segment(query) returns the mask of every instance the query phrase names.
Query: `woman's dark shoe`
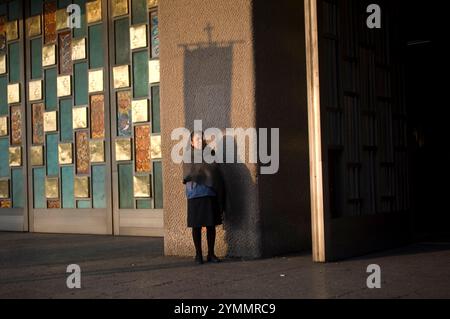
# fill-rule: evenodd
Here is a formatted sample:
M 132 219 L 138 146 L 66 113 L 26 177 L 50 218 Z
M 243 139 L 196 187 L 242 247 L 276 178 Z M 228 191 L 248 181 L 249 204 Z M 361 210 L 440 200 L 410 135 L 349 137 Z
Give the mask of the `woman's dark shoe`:
M 203 264 L 203 257 L 201 255 L 197 255 L 195 258 L 195 263 L 201 265 L 199 264 Z
M 222 261 L 216 256 L 214 255 L 208 255 L 207 258 L 207 262 L 218 263 Z

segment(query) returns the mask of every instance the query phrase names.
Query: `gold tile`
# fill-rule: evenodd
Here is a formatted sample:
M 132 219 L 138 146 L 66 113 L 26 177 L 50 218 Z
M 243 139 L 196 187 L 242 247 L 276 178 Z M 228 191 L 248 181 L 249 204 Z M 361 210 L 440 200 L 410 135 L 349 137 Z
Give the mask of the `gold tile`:
M 134 197 L 139 198 L 149 198 L 151 195 L 150 181 L 150 177 L 151 176 L 148 175 L 144 176 L 134 176 L 133 180 L 134 188 Z
M 157 6 L 159 4 L 159 0 L 147 0 L 147 4 L 149 8 Z
M 82 177 L 76 176 L 74 180 L 74 197 L 77 198 L 89 198 L 89 177 L 85 176 Z
M 18 83 L 14 83 L 16 84 L 9 84 L 8 87 L 8 104 L 19 103 L 20 103 L 20 84 Z
M 3 116 L 1 117 L 0 118 L 0 136 L 7 136 L 8 134 L 8 118 L 7 116 Z
M 9 190 L 9 180 L 0 180 L 0 199 L 6 199 L 10 197 Z
M 44 132 L 53 132 L 57 131 L 57 113 L 56 111 L 53 111 L 49 112 L 45 112 L 44 115 Z
M 67 22 L 68 12 L 67 14 L 66 8 L 64 8 L 56 11 L 56 28 L 57 30 L 61 30 L 66 28 L 68 27 Z
M 30 81 L 29 84 L 29 100 L 32 101 L 41 100 L 42 98 L 42 81 L 40 80 L 36 80 L 34 81 Z
M 142 100 L 138 100 L 132 101 L 132 119 L 133 123 L 146 122 L 148 121 L 148 102 L 147 98 Z
M 112 16 L 115 17 L 127 14 L 128 12 L 128 0 L 113 0 L 112 3 Z
M 131 155 L 131 143 L 130 139 L 117 139 L 115 143 L 116 161 L 127 161 L 131 160 L 132 156 Z
M 49 44 L 51 45 L 47 45 L 43 46 L 42 51 L 42 66 L 44 67 L 54 65 L 56 64 L 56 46 L 53 44 Z
M 145 24 L 141 25 L 133 26 L 130 27 L 130 46 L 132 50 L 134 49 L 146 47 L 147 45 L 147 29 Z
M 44 165 L 43 156 L 43 146 L 32 146 L 31 149 L 31 165 L 34 166 L 40 166 Z
M 103 90 L 103 70 L 96 70 L 94 71 L 89 71 L 89 93 L 98 92 L 104 91 Z
M 86 57 L 86 38 L 81 38 L 77 39 L 73 39 L 72 42 L 72 60 L 78 60 L 85 59 Z
M 104 142 L 102 141 L 91 141 L 89 142 L 90 154 L 90 162 L 93 163 L 102 163 L 105 161 L 104 150 Z
M 59 182 L 58 178 L 53 178 L 47 177 L 45 181 L 45 186 L 46 198 L 49 199 L 55 199 L 59 198 Z
M 1 55 L 0 53 L 0 74 L 5 74 L 7 70 L 6 69 L 6 54 L 2 53 Z
M 57 79 L 57 96 L 59 97 L 70 96 L 71 94 L 71 76 L 69 75 L 65 75 L 63 76 L 58 76 Z
M 100 0 L 96 0 L 96 1 L 87 2 L 86 4 L 87 18 L 87 23 L 92 23 L 96 22 L 101 21 L 102 17 L 101 2 Z
M 21 147 L 19 146 L 15 147 L 9 147 L 9 166 L 12 167 L 20 167 L 22 164 L 22 156 Z
M 77 108 L 73 108 L 73 129 L 79 129 L 86 128 L 88 127 L 87 118 L 87 107 L 75 107 Z
M 27 33 L 28 37 L 31 37 L 36 36 L 41 34 L 41 16 L 39 15 L 31 17 L 30 16 L 27 20 Z
M 19 21 L 16 20 L 12 21 L 6 22 L 5 26 L 6 32 L 6 36 L 8 41 L 14 40 L 18 39 L 19 34 L 18 33 L 18 22 Z
M 59 164 L 63 165 L 68 164 L 72 164 L 73 162 L 72 147 L 72 143 L 63 143 L 58 145 Z
M 129 87 L 129 66 L 127 65 L 123 65 L 121 66 L 117 66 L 113 68 L 114 88 L 120 88 Z
M 158 159 L 162 158 L 161 145 L 161 136 L 151 136 L 151 158 L 154 159 Z
M 149 63 L 148 67 L 149 69 L 149 83 L 156 83 L 160 82 L 160 67 L 159 60 L 150 60 Z

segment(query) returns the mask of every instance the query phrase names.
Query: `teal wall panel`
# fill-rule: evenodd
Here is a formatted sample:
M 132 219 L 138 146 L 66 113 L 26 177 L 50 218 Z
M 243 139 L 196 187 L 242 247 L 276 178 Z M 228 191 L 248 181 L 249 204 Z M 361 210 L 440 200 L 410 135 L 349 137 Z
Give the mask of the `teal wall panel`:
M 76 38 L 85 37 L 87 32 L 86 33 L 87 28 L 86 19 L 86 12 L 85 8 L 86 0 L 74 0 L 73 3 L 79 5 L 81 9 L 81 24 L 80 28 L 74 28 L 73 30 L 73 34 L 74 38 Z
M 80 105 L 88 105 L 88 66 L 86 61 L 81 63 L 74 64 L 74 89 L 75 105 L 79 106 Z
M 9 167 L 9 142 L 8 138 L 1 138 L 0 141 L 0 177 L 9 177 L 10 172 Z
M 77 208 L 82 209 L 87 209 L 91 208 L 91 201 L 89 200 L 78 200 L 77 203 Z
M 103 24 L 98 24 L 89 27 L 89 55 L 90 67 L 91 69 L 103 67 L 103 57 L 104 53 L 103 49 L 104 45 L 103 40 Z
M 119 208 L 124 209 L 133 209 L 134 207 L 133 181 L 133 164 L 118 164 L 119 184 Z
M 13 169 L 12 172 L 11 176 L 12 198 L 12 203 L 14 208 L 24 208 L 24 197 L 26 193 L 26 189 L 24 187 L 24 177 L 22 169 Z
M 53 68 L 45 70 L 45 106 L 46 110 L 56 110 L 57 106 L 57 70 L 56 68 Z
M 7 101 L 7 83 L 8 85 L 7 77 L 5 76 L 1 76 L 0 79 L 0 115 L 8 115 L 8 110 L 9 112 Z
M 47 175 L 50 176 L 58 176 L 58 134 L 47 134 L 46 139 L 46 145 Z
M 41 78 L 42 76 L 42 40 L 41 38 L 37 38 L 32 40 L 31 41 L 31 73 L 31 78 L 34 79 Z
M 147 97 L 148 95 L 149 82 L 148 77 L 148 51 L 141 51 L 133 53 L 133 89 L 134 97 L 138 98 L 141 97 Z
M 6 4 L 2 3 L 0 3 L 0 15 L 6 15 L 7 11 L 7 7 Z
M 72 109 L 72 100 L 66 99 L 62 100 L 60 100 L 60 127 L 61 141 L 66 142 L 72 142 L 73 140 Z
M 92 167 L 92 188 L 93 208 L 106 208 L 105 188 L 106 170 L 105 166 L 101 165 L 97 165 Z
M 47 207 L 46 203 L 45 194 L 45 168 L 37 168 L 33 169 L 33 184 L 34 204 L 34 208 L 38 209 L 41 208 L 45 208 Z
M 151 200 L 137 200 L 136 204 L 136 208 L 139 209 L 151 209 L 152 207 L 152 205 Z
M 7 59 L 8 57 L 9 67 L 9 77 L 10 83 L 13 83 L 20 82 L 20 75 L 21 71 L 20 68 L 21 64 L 20 57 L 20 49 L 19 42 L 9 44 L 9 53 Z
M 22 12 L 22 7 L 21 0 L 16 0 L 9 2 L 9 10 L 8 14 L 9 20 L 17 20 L 21 18 Z
M 133 24 L 144 23 L 148 22 L 147 21 L 147 13 L 148 15 L 147 6 L 147 0 L 132 0 L 132 20 Z
M 120 19 L 115 21 L 115 61 L 117 65 L 128 64 L 130 60 L 130 44 L 129 29 L 129 25 L 128 18 L 123 18 L 125 19 Z
M 69 5 L 70 5 L 72 1 L 70 0 L 58 0 L 58 8 L 65 8 Z
M 154 184 L 154 203 L 155 209 L 162 209 L 163 207 L 163 188 L 162 167 L 162 163 L 160 162 L 154 162 L 153 164 L 154 174 L 153 172 Z
M 155 133 L 159 133 L 161 132 L 160 119 L 160 89 L 159 85 L 157 86 L 152 86 L 151 90 L 152 120 L 152 132 Z
M 31 16 L 40 14 L 41 12 L 42 14 L 43 2 L 42 0 L 33 0 L 31 1 L 30 2 L 30 14 Z
M 61 168 L 61 181 L 62 203 L 62 207 L 65 208 L 75 208 L 74 191 L 74 170 L 73 166 L 65 166 Z

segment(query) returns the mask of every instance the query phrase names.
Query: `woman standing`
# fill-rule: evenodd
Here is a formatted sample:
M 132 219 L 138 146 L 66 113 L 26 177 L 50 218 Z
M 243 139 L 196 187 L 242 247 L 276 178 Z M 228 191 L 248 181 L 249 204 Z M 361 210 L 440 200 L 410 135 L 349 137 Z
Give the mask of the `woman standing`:
M 207 227 L 207 239 L 208 249 L 207 262 L 221 262 L 215 255 L 214 251 L 216 232 L 216 226 L 222 224 L 222 216 L 224 209 L 224 202 L 225 195 L 223 179 L 217 163 L 207 164 L 203 158 L 203 151 L 207 147 L 204 138 L 203 132 L 192 132 L 190 144 L 191 152 L 191 158 L 190 163 L 184 163 L 184 177 L 183 182 L 186 186 L 186 194 L 188 202 L 187 221 L 188 227 L 192 228 L 192 234 L 196 253 L 195 262 L 199 264 L 203 264 L 203 259 L 201 243 L 201 237 L 202 227 Z M 194 158 L 202 158 L 201 163 L 194 163 Z

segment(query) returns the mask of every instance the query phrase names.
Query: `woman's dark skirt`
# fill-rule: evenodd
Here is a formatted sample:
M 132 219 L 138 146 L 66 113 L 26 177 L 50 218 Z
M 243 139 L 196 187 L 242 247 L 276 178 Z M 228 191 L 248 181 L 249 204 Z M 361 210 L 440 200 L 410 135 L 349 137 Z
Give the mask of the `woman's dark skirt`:
M 213 197 L 205 197 L 190 199 L 188 201 L 187 219 L 187 223 L 188 227 L 204 227 L 222 225 L 222 215 L 219 208 L 217 197 Z

